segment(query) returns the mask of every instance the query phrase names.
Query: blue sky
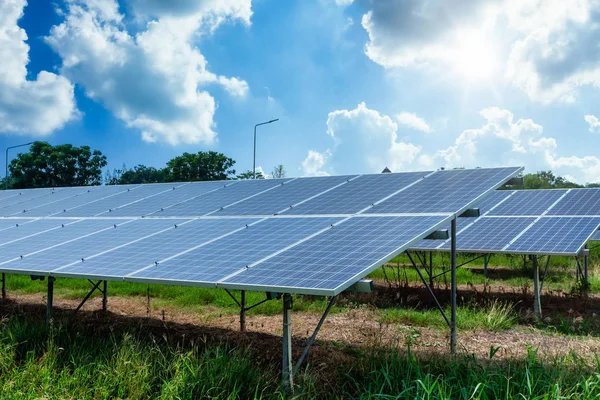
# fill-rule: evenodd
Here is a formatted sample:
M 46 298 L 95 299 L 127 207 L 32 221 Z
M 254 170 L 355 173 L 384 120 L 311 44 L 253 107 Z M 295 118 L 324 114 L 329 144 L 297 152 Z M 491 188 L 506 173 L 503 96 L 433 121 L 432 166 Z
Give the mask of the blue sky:
M 185 151 L 216 150 L 236 159 L 238 172 L 252 168 L 252 131 L 255 123 L 277 117 L 281 121 L 259 128 L 257 164 L 268 172 L 277 164 L 284 164 L 289 176 L 378 172 L 387 166 L 395 171 L 478 166 L 524 165 L 528 172 L 551 169 L 581 183 L 600 181 L 600 29 L 600 4 L 597 0 L 567 2 L 555 0 L 480 0 L 469 2 L 454 0 L 316 0 L 312 1 L 236 0 L 143 0 L 45 1 L 4 0 L 0 6 L 0 57 L 8 62 L 0 63 L 0 148 L 38 139 L 56 143 L 88 144 L 107 155 L 110 168 L 142 164 L 160 167 L 169 159 Z

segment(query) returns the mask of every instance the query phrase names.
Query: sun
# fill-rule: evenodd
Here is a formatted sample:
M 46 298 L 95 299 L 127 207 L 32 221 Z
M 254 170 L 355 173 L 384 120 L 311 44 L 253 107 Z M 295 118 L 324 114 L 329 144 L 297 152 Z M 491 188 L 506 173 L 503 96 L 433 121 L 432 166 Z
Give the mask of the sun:
M 494 45 L 490 38 L 482 32 L 477 30 L 463 30 L 456 33 L 454 44 L 449 51 L 450 63 L 453 67 L 455 73 L 462 76 L 470 81 L 483 81 L 492 77 L 496 71 L 499 65 Z

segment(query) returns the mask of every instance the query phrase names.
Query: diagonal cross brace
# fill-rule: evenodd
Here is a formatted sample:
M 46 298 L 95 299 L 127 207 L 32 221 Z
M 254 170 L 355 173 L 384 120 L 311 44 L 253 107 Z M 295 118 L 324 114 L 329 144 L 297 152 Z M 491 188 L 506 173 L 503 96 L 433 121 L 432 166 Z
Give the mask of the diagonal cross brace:
M 106 282 L 101 280 L 95 283 L 92 281 L 88 279 L 88 280 L 93 286 L 92 288 L 77 307 L 74 311 L 75 314 L 83 306 L 96 290 L 100 291 L 101 293 L 105 294 L 105 291 L 102 289 L 100 289 L 100 284 L 104 282 Z

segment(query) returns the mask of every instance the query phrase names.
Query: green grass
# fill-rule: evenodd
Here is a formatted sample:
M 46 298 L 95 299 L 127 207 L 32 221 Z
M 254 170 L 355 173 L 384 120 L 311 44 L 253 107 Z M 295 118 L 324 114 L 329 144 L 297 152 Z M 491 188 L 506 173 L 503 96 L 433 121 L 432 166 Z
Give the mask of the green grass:
M 0 322 L 0 399 L 148 399 L 198 399 L 203 398 L 226 399 L 280 399 L 284 397 L 279 388 L 279 363 L 266 362 L 252 347 L 236 347 L 234 343 L 214 344 L 200 341 L 195 345 L 182 345 L 174 341 L 153 339 L 142 328 L 123 330 L 106 335 L 57 322 L 56 328 L 49 333 L 42 324 L 11 317 Z M 535 350 L 529 348 L 527 357 L 519 359 L 497 359 L 493 347 L 488 360 L 478 360 L 473 356 L 417 356 L 411 352 L 390 351 L 386 349 L 359 349 L 344 357 L 344 363 L 338 365 L 330 360 L 314 359 L 314 365 L 329 360 L 329 368 L 314 370 L 309 364 L 296 379 L 295 398 L 425 399 L 590 399 L 600 397 L 600 362 L 581 359 L 574 355 L 546 360 L 539 359 Z
M 467 330 L 480 329 L 484 330 L 497 331 L 509 329 L 517 325 L 519 321 L 519 317 L 513 305 L 510 303 L 493 300 L 482 306 L 466 306 L 457 308 L 457 328 L 460 330 Z M 428 310 L 424 311 L 407 308 L 389 308 L 379 310 L 382 322 L 391 323 L 397 323 L 425 327 L 433 327 L 446 328 L 447 326 L 445 321 L 437 309 Z M 448 317 L 450 316 L 450 309 L 446 307 L 445 312 Z

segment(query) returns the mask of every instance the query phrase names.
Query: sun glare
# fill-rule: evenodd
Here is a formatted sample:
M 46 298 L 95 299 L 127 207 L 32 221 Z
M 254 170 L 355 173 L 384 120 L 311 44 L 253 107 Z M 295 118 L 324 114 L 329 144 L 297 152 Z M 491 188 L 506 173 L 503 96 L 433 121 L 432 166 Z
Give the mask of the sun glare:
M 452 50 L 452 62 L 456 73 L 465 77 L 470 81 L 480 81 L 491 77 L 498 65 L 498 64 L 493 44 L 486 37 L 484 33 L 473 30 L 459 32 L 456 37 L 456 45 Z

